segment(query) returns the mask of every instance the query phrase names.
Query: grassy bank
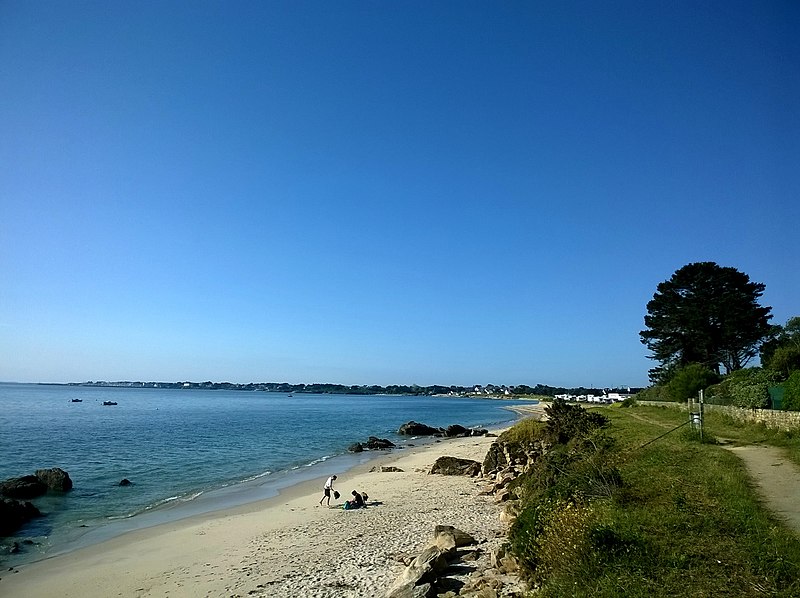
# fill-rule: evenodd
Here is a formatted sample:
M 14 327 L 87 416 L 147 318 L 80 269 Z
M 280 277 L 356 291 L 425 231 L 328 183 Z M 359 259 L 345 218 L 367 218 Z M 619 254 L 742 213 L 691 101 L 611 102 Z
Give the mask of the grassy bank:
M 800 541 L 760 506 L 743 466 L 734 455 L 714 443 L 701 444 L 687 425 L 649 444 L 645 444 L 685 422 L 687 413 L 664 408 L 636 407 L 627 409 L 605 408 L 589 410 L 607 417 L 606 426 L 587 426 L 571 436 L 563 436 L 549 456 L 540 460 L 530 477 L 519 482 L 524 506 L 510 537 L 515 552 L 544 596 L 800 596 Z M 548 436 L 544 426 L 526 422 L 525 429 L 514 432 L 520 437 Z M 729 422 L 709 422 L 708 433 L 733 437 Z M 760 438 L 758 430 L 738 431 L 738 440 L 750 442 L 748 433 Z

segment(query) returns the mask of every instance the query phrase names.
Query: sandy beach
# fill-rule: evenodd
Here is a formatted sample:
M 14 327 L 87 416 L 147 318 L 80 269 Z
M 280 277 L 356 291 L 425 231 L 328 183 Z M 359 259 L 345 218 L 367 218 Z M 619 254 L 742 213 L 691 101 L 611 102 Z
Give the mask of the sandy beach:
M 504 531 L 499 521 L 499 508 L 490 496 L 480 495 L 481 484 L 473 478 L 427 474 L 437 458 L 444 455 L 482 460 L 494 438 L 446 439 L 430 445 L 389 453 L 347 472 L 330 471 L 340 476 L 335 487 L 342 495 L 335 503 L 341 505 L 353 489 L 369 493 L 369 508 L 350 511 L 318 506 L 324 478 L 288 488 L 278 497 L 245 506 L 128 533 L 108 541 L 0 573 L 0 596 L 105 598 L 113 596 L 268 596 L 355 597 L 382 596 L 404 567 L 397 556 L 417 551 L 432 537 L 435 524 L 453 525 L 473 535 L 488 550 L 502 542 Z M 381 465 L 401 468 L 402 472 L 380 472 Z

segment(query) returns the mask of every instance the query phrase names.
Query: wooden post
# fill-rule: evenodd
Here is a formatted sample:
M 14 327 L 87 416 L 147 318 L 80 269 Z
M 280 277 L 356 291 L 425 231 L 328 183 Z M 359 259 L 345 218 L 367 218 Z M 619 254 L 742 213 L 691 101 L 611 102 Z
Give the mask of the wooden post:
M 699 406 L 700 428 L 700 439 L 702 445 L 703 439 L 704 415 L 704 391 L 702 388 L 699 392 Z

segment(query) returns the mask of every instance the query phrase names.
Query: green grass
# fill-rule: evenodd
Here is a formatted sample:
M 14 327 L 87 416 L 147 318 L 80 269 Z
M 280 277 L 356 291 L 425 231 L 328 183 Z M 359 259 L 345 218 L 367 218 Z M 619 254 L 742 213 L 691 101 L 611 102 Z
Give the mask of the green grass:
M 799 596 L 800 588 L 800 540 L 761 506 L 741 462 L 730 452 L 713 442 L 702 444 L 687 425 L 643 447 L 645 443 L 686 422 L 687 413 L 659 407 L 636 407 L 628 409 L 601 409 L 612 422 L 607 430 L 617 441 L 616 463 L 624 482 L 609 498 L 589 500 L 579 516 L 565 519 L 562 511 L 551 519 L 551 539 L 536 546 L 549 557 L 543 567 L 547 572 L 537 596 L 732 596 Z M 717 423 L 716 418 L 706 427 L 711 435 L 732 437 L 731 423 Z M 763 439 L 764 431 L 738 431 L 737 440 L 748 443 L 750 438 Z M 558 541 L 566 530 L 582 529 L 580 539 L 573 532 L 568 544 Z M 782 439 L 786 447 L 797 449 L 793 439 Z

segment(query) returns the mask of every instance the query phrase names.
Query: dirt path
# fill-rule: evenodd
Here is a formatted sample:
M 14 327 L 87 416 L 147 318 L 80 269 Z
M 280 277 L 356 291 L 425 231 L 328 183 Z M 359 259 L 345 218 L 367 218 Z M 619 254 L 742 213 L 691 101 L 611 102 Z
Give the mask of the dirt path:
M 795 533 L 800 534 L 800 470 L 790 461 L 784 457 L 780 449 L 767 446 L 747 445 L 749 446 L 729 447 L 744 463 L 767 507 L 779 517 L 784 520 Z

